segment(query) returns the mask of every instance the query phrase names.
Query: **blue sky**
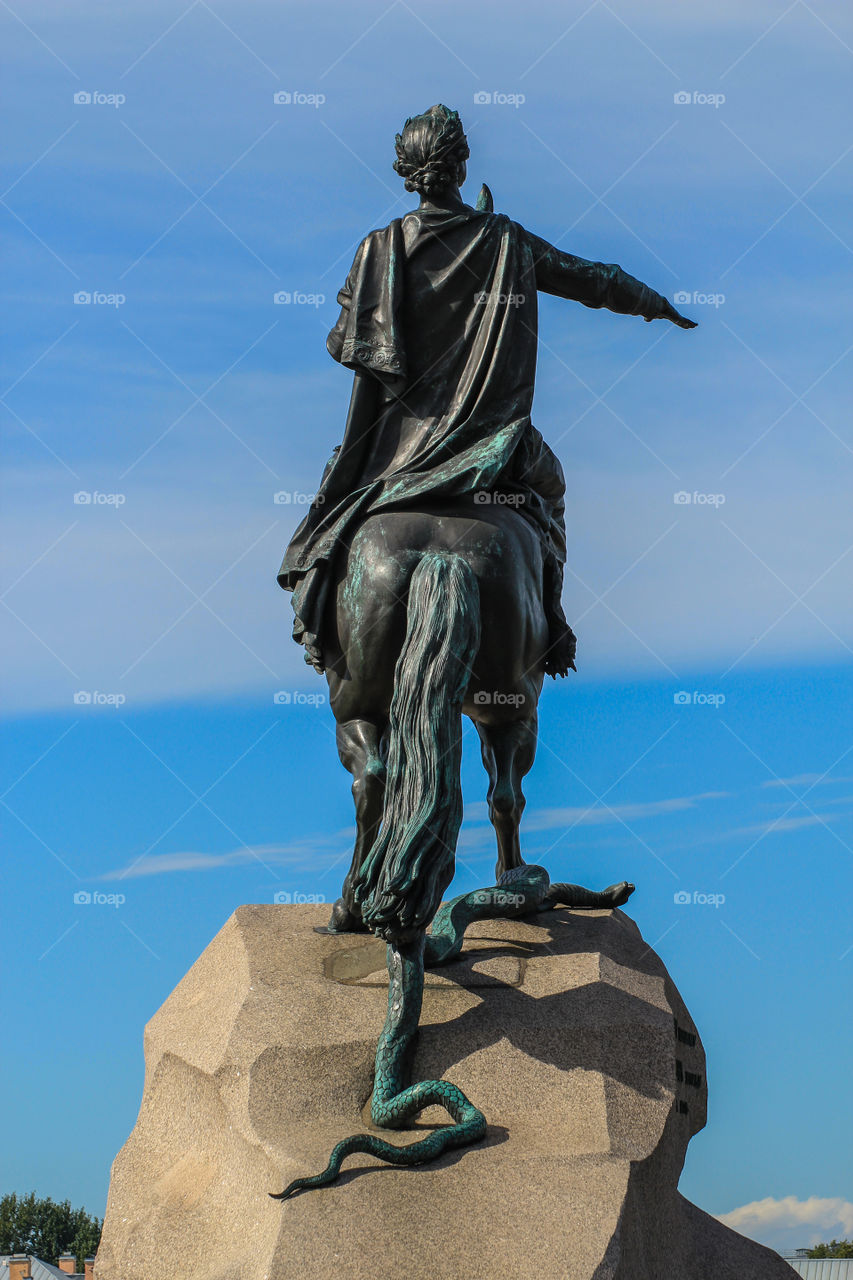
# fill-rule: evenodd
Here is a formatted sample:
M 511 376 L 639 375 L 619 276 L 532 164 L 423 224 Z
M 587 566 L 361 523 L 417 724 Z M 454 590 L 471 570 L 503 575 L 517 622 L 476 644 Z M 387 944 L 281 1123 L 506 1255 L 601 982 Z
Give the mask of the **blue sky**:
M 542 298 L 535 421 L 562 459 L 568 480 L 566 610 L 580 637 L 579 676 L 543 694 L 541 748 L 527 785 L 526 852 L 562 879 L 637 881 L 631 912 L 678 982 L 709 1050 L 710 1125 L 692 1144 L 681 1189 L 703 1207 L 777 1246 L 853 1232 L 853 1195 L 833 1080 L 848 1062 L 853 751 L 850 711 L 850 341 L 842 307 L 850 287 L 850 16 L 840 4 L 526 4 L 522 23 L 508 4 L 149 4 L 64 6 L 21 2 L 4 9 L 8 135 L 1 215 L 7 270 L 2 407 L 5 444 L 3 601 L 7 663 L 5 1013 L 22 1051 L 6 1054 L 2 1187 L 67 1197 L 102 1212 L 110 1161 L 132 1126 L 142 1087 L 141 1028 L 237 904 L 291 891 L 336 897 L 352 825 L 348 781 L 336 758 L 329 707 L 295 698 L 325 692 L 290 641 L 290 606 L 274 582 L 281 552 L 343 426 L 350 381 L 324 350 L 339 288 L 361 236 L 412 206 L 392 168 L 394 135 L 407 115 L 442 100 L 461 111 L 471 145 L 468 198 L 487 180 L 498 208 L 575 254 L 619 264 L 680 303 L 701 326 L 691 333 Z M 482 773 L 468 728 L 458 889 L 488 881 L 493 863 Z M 74 905 L 78 891 L 124 894 L 121 907 Z M 719 906 L 674 901 L 677 893 L 725 895 Z

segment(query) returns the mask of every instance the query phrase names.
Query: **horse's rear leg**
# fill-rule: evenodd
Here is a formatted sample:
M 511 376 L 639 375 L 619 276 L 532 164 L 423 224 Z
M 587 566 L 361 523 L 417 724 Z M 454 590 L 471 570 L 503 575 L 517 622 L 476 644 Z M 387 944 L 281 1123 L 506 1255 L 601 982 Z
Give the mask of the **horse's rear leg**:
M 534 763 L 537 735 L 537 717 L 535 713 L 526 719 L 499 724 L 475 723 L 481 742 L 482 758 L 490 780 L 487 798 L 490 818 L 496 832 L 498 852 L 496 871 L 497 881 L 505 871 L 523 866 L 519 840 L 519 826 L 525 803 L 521 782 Z
M 336 738 L 339 756 L 344 765 L 353 776 L 352 792 L 355 805 L 357 833 L 351 866 L 343 882 L 342 894 L 333 907 L 329 930 L 338 932 L 367 931 L 361 920 L 361 913 L 352 896 L 354 883 L 360 866 L 374 843 L 382 815 L 385 780 L 385 766 L 381 754 L 381 744 L 384 727 L 370 721 L 355 719 L 337 726 Z

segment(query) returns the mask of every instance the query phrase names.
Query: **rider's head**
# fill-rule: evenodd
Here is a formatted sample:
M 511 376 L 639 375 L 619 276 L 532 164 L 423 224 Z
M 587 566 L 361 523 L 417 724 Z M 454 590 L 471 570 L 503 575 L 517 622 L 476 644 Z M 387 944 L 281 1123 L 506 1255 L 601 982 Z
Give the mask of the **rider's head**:
M 422 114 L 406 120 L 402 134 L 396 134 L 396 161 L 393 168 L 405 181 L 406 189 L 428 197 L 435 196 L 462 185 L 466 175 L 465 162 L 470 154 L 466 138 L 458 113 L 438 103 Z

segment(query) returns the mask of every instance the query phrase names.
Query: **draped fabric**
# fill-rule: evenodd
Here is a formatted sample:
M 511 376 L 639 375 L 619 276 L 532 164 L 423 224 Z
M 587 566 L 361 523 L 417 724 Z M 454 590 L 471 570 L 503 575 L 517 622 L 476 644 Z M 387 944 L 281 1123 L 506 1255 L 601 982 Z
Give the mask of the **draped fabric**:
M 280 586 L 293 592 L 294 638 L 306 646 L 306 661 L 316 661 L 334 638 L 330 594 L 336 557 L 345 557 L 357 529 L 370 514 L 505 489 L 525 494 L 518 508 L 543 537 L 545 554 L 562 565 L 566 554 L 561 505 L 565 486 L 560 465 L 531 423 L 537 343 L 537 289 L 635 314 L 653 312 L 662 299 L 619 269 L 571 257 L 532 236 L 505 216 L 462 207 L 420 209 L 365 237 L 338 298 L 341 314 L 326 343 L 331 356 L 355 373 L 345 434 L 325 471 L 317 496 L 286 550 L 278 578 Z

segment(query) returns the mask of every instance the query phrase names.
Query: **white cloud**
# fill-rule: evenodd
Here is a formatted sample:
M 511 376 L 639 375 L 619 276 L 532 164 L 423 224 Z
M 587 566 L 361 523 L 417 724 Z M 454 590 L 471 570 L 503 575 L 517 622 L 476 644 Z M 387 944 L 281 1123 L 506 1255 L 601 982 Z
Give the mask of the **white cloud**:
M 259 862 L 267 866 L 298 866 L 305 860 L 316 869 L 322 856 L 337 857 L 353 842 L 356 828 L 348 827 L 329 834 L 318 833 L 284 844 L 244 846 L 222 853 L 187 850 L 145 855 L 122 868 L 115 868 L 102 874 L 102 880 L 116 880 L 181 872 L 196 872 L 216 870 Z M 610 824 L 681 812 L 693 808 L 700 801 L 725 797 L 727 792 L 708 792 L 689 796 L 608 807 L 568 807 L 534 810 L 525 815 L 525 831 L 540 832 L 576 825 L 584 826 Z M 494 839 L 485 802 L 477 802 L 466 806 L 465 820 L 459 839 L 460 854 L 478 849 Z
M 697 306 L 702 327 L 692 336 L 544 298 L 535 420 L 564 463 L 569 484 L 566 610 L 580 637 L 580 678 L 671 673 L 679 688 L 683 673 L 751 664 L 845 659 L 850 597 L 843 580 L 849 494 L 841 377 L 837 277 L 836 240 L 812 226 L 790 241 L 791 218 L 777 230 L 779 187 L 767 168 L 804 190 L 822 168 L 822 221 L 844 144 L 826 52 L 845 56 L 837 37 L 801 5 L 760 40 L 774 7 L 769 0 L 690 7 L 632 2 L 624 19 L 641 18 L 642 43 L 604 8 L 590 14 L 557 50 L 560 22 L 547 14 L 523 32 L 517 74 L 537 60 L 528 114 L 473 113 L 469 80 L 449 76 L 447 94 L 476 129 L 478 165 L 501 176 L 501 207 L 547 236 L 577 224 L 564 248 L 621 262 L 657 288 L 709 288 L 709 243 L 718 266 L 763 243 L 729 279 L 723 311 Z M 78 688 L 123 692 L 129 709 L 154 702 L 251 694 L 267 700 L 277 687 L 311 679 L 289 638 L 290 604 L 273 579 L 298 511 L 271 504 L 275 489 L 311 491 L 344 424 L 350 381 L 328 361 L 322 344 L 352 247 L 392 198 L 357 163 L 387 167 L 393 129 L 425 93 L 420 76 L 351 136 L 360 154 L 345 155 L 336 133 L 350 130 L 367 69 L 404 46 L 418 26 L 413 16 L 380 24 L 336 69 L 329 130 L 274 112 L 278 133 L 288 129 L 289 194 L 311 217 L 281 217 L 280 146 L 271 141 L 246 150 L 272 117 L 271 87 L 250 48 L 277 65 L 326 66 L 352 42 L 344 33 L 336 53 L 317 23 L 284 33 L 271 0 L 232 9 L 239 40 L 199 6 L 175 25 L 167 0 L 126 4 L 118 44 L 112 28 L 85 29 L 61 0 L 44 0 L 37 37 L 18 24 L 14 48 L 41 103 L 55 103 L 55 76 L 68 77 L 44 44 L 109 90 L 124 67 L 135 130 L 178 174 L 213 183 L 244 152 L 224 210 L 246 244 L 281 266 L 282 280 L 327 293 L 325 309 L 299 319 L 272 305 L 273 277 L 200 208 L 188 219 L 192 244 L 169 234 L 128 274 L 128 328 L 101 329 L 48 274 L 45 248 L 20 226 L 12 298 L 24 308 L 60 307 L 39 346 L 28 310 L 21 310 L 9 363 L 15 383 L 10 430 L 19 469 L 9 472 L 7 644 L 9 710 L 68 709 Z M 11 140 L 13 167 L 28 179 L 15 192 L 38 204 L 40 180 L 55 197 L 66 175 L 88 172 L 101 218 L 121 236 L 78 236 L 76 185 L 54 231 L 75 246 L 82 285 L 118 279 L 189 201 L 189 195 L 125 128 L 106 130 L 94 108 L 42 166 L 29 167 L 57 133 L 42 112 L 24 112 Z M 726 129 L 693 131 L 708 122 L 707 108 L 673 109 L 673 79 L 649 49 L 685 76 L 697 27 L 711 40 L 718 73 L 733 65 Z M 622 189 L 624 219 L 609 218 L 552 152 L 562 119 L 597 119 L 596 137 L 572 126 L 571 167 L 601 191 L 627 178 L 647 186 Z M 459 8 L 457 39 L 476 42 L 483 85 L 506 63 L 502 35 Z M 72 505 L 77 490 L 121 490 L 122 511 Z M 821 93 L 796 99 L 783 90 L 790 76 L 818 76 Z M 127 195 L 114 175 L 145 176 L 146 200 Z M 672 502 L 681 493 L 725 496 L 722 507 Z M 344 203 L 328 172 L 358 174 Z M 174 130 L 188 103 L 203 102 L 194 128 Z M 211 386 L 212 416 L 187 388 Z M 645 242 L 663 250 L 673 274 L 642 249 Z M 67 320 L 77 328 L 40 360 Z M 691 207 L 694 216 L 676 227 L 666 213 Z M 618 40 L 619 84 L 614 90 L 611 39 Z M 268 322 L 277 329 L 240 361 Z M 653 148 L 664 119 L 679 127 Z M 585 74 L 567 76 L 569 48 Z M 346 30 L 352 8 L 332 0 Z M 53 449 L 78 475 L 59 468 Z
M 527 809 L 524 818 L 524 832 L 529 834 L 579 826 L 593 826 L 615 824 L 682 812 L 694 808 L 699 801 L 728 797 L 728 792 L 706 792 L 688 796 L 666 798 L 654 801 L 609 805 L 601 804 L 582 806 Z M 464 825 L 460 834 L 459 847 L 461 851 L 473 851 L 493 838 L 488 819 L 488 807 L 484 801 L 466 805 Z
M 770 1197 L 744 1205 L 718 1217 L 721 1222 L 735 1230 L 779 1250 L 807 1247 L 832 1238 L 853 1238 L 853 1203 L 838 1197 L 827 1198 L 811 1197 L 802 1201 L 793 1195 L 779 1199 Z
M 622 821 L 638 820 L 683 811 L 695 807 L 696 801 L 725 797 L 728 793 L 723 792 L 708 792 L 691 796 L 670 798 L 653 801 L 609 806 L 604 805 L 552 808 L 534 811 L 525 817 L 525 826 L 528 831 L 542 831 L 564 826 L 581 825 L 599 825 Z
M 318 866 L 318 858 L 324 854 L 339 855 L 354 839 L 355 827 L 327 834 L 311 836 L 282 845 L 276 844 L 245 846 L 220 854 L 191 851 L 182 851 L 144 856 L 130 863 L 126 867 L 114 869 L 102 874 L 101 880 L 117 880 L 186 871 L 192 872 L 213 870 L 242 865 L 255 861 L 267 866 L 279 865 L 298 866 L 305 860 L 316 870 Z
M 194 697 L 226 697 L 250 692 L 269 702 L 278 687 L 297 687 L 312 679 L 289 635 L 292 617 L 289 597 L 274 584 L 280 556 L 301 511 L 272 503 L 277 488 L 310 489 L 323 467 L 320 456 L 290 468 L 285 481 L 251 474 L 253 464 L 224 449 L 211 461 L 211 443 L 193 466 L 196 486 L 184 491 L 155 474 L 126 483 L 127 501 L 120 511 L 73 505 L 74 491 L 116 488 L 92 467 L 79 482 L 50 466 L 16 475 L 17 500 L 8 502 L 5 582 L 14 585 L 6 600 L 20 620 L 7 618 L 5 649 L 17 677 L 6 694 L 9 711 L 71 707 L 76 689 L 124 692 L 128 707 Z M 804 608 L 795 608 L 775 627 L 791 600 L 768 573 L 755 573 L 749 557 L 724 530 L 694 527 L 650 476 L 634 474 L 622 493 L 615 477 L 586 476 L 587 495 L 572 498 L 572 523 L 595 533 L 571 548 L 565 608 L 579 635 L 579 669 L 584 680 L 623 674 L 673 676 L 675 687 L 692 687 L 686 671 L 724 668 L 746 654 L 744 662 L 833 659 L 844 651 Z M 790 579 L 804 591 L 826 566 L 827 546 L 845 521 L 840 499 L 824 492 L 802 503 L 795 525 L 812 539 Z M 604 593 L 660 535 L 672 518 L 686 526 L 666 538 L 598 604 L 580 582 Z M 837 590 L 820 603 L 820 613 L 837 634 L 844 634 L 847 599 Z M 766 532 L 781 531 L 782 510 L 756 497 Z
M 730 836 L 783 833 L 820 825 L 828 826 L 838 815 L 829 815 L 810 814 L 797 817 L 783 817 L 745 826 L 728 833 Z

